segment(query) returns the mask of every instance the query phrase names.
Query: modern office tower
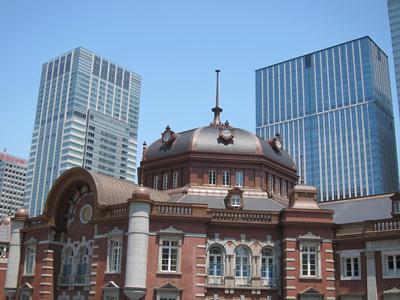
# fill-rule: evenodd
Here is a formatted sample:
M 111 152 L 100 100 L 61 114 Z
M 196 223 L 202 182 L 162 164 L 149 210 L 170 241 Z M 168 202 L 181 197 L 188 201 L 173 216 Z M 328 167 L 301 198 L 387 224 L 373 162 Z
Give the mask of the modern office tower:
M 397 97 L 399 105 L 400 110 L 400 0 L 388 0 L 389 21 L 390 25 L 392 42 L 393 56 L 394 60 L 395 72 L 397 92 Z
M 358 39 L 263 68 L 256 71 L 256 134 L 267 139 L 279 131 L 284 146 L 295 159 L 298 167 L 298 175 L 308 184 L 315 185 L 319 190 L 319 200 L 323 201 L 390 192 L 398 190 L 398 178 L 395 134 L 387 55 L 368 37 Z
M 27 168 L 27 161 L 21 158 L 15 157 L 8 154 L 4 152 L 0 152 L 0 216 L 8 215 L 12 215 L 17 209 L 24 206 L 24 195 L 25 183 Z
M 31 217 L 41 213 L 48 192 L 55 179 L 66 170 L 76 166 L 81 166 L 87 169 L 110 175 L 120 179 L 136 181 L 136 152 L 141 79 L 138 75 L 95 54 L 83 48 L 77 48 L 43 64 L 27 176 L 27 181 L 25 195 L 25 206 L 29 208 Z

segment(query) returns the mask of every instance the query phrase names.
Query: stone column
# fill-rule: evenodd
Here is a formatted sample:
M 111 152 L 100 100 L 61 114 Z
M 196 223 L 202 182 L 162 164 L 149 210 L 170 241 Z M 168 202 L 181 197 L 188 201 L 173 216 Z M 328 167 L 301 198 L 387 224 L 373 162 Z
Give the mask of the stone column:
M 367 300 L 377 300 L 377 289 L 376 274 L 375 255 L 375 251 L 367 251 L 365 252 L 366 258 L 367 279 Z
M 140 188 L 139 190 L 134 192 L 130 200 L 129 213 L 129 218 L 128 237 L 127 250 L 126 265 L 125 284 L 124 291 L 127 297 L 132 300 L 137 300 L 143 297 L 146 293 L 147 260 L 148 254 L 149 224 L 149 216 L 152 204 L 149 193 L 146 192 L 144 188 Z
M 18 278 L 20 262 L 21 247 L 22 241 L 22 234 L 21 230 L 24 226 L 25 223 L 28 218 L 28 213 L 26 209 L 20 208 L 15 214 L 14 218 L 11 221 L 11 233 L 10 240 L 8 261 L 4 289 L 5 295 L 9 297 L 9 299 L 14 299 L 17 291 L 18 285 Z

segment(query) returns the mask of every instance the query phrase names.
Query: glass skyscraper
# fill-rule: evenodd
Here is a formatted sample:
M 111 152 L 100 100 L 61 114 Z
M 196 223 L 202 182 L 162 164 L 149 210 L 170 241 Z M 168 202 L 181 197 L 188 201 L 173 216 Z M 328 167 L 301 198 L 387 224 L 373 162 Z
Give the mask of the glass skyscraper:
M 136 156 L 141 77 L 136 74 L 99 56 L 83 48 L 77 48 L 43 64 L 28 168 L 24 200 L 24 204 L 29 210 L 31 216 L 35 216 L 41 213 L 49 190 L 55 179 L 67 169 L 78 166 L 110 175 L 115 177 L 132 181 L 136 181 Z
M 393 54 L 395 70 L 396 82 L 398 101 L 400 110 L 400 0 L 388 0 L 389 21 L 390 25 L 392 42 Z
M 318 188 L 320 201 L 353 197 L 390 192 L 398 190 L 398 175 L 394 124 L 387 55 L 368 37 L 358 39 L 257 70 L 256 71 L 256 132 L 259 137 L 270 138 L 278 131 L 281 135 L 284 148 L 294 157 L 301 180 Z

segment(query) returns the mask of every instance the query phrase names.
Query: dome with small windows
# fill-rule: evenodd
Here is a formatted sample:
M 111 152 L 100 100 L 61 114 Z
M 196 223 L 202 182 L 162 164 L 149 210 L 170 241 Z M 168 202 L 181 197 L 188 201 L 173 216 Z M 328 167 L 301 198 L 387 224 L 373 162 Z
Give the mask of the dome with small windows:
M 146 162 L 167 159 L 188 154 L 222 154 L 227 158 L 231 157 L 237 159 L 239 155 L 244 158 L 247 156 L 257 156 L 276 163 L 284 167 L 292 169 L 296 169 L 295 163 L 289 154 L 284 150 L 280 144 L 279 135 L 267 141 L 246 130 L 231 127 L 228 123 L 223 124 L 211 124 L 211 125 L 177 133 L 173 132 L 168 126 L 163 133 L 162 137 L 145 148 L 143 155 L 143 161 Z

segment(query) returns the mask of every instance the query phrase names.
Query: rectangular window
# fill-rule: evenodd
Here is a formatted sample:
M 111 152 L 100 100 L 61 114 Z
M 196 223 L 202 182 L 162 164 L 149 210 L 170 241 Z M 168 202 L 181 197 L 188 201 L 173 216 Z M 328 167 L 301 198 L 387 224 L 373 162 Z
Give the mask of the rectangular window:
M 280 178 L 276 178 L 275 183 L 275 191 L 279 196 L 281 193 L 281 187 L 280 182 L 281 184 Z
M 287 184 L 286 180 L 283 180 L 282 183 L 281 187 L 282 189 L 282 193 L 281 193 L 285 198 L 287 195 Z
M 158 177 L 157 175 L 153 177 L 153 189 L 156 189 L 157 191 L 159 184 L 159 175 Z
M 168 176 L 169 178 L 168 174 L 169 175 L 168 173 L 164 173 L 163 176 L 163 189 L 168 189 L 168 178 L 169 180 Z
M 243 187 L 243 171 L 236 171 L 236 186 L 239 187 Z
M 174 240 L 163 240 L 162 242 L 161 257 L 161 269 L 162 271 L 171 272 L 176 272 L 177 270 L 178 256 L 178 241 Z
M 173 171 L 173 180 L 172 184 L 173 186 L 171 187 L 175 188 L 178 187 L 178 178 L 179 174 L 176 170 L 174 173 Z
M 301 269 L 301 275 L 305 277 L 317 277 L 318 275 L 318 245 L 314 243 L 305 243 L 300 245 L 300 249 Z
M 106 291 L 104 293 L 104 300 L 119 300 L 119 293 L 118 291 L 114 292 Z
M 341 258 L 342 270 L 342 279 L 359 279 L 360 277 L 360 260 L 359 256 L 355 257 L 343 257 Z
M 110 241 L 109 239 L 109 243 L 108 264 L 108 271 L 111 272 L 120 272 L 121 268 L 121 261 L 122 243 L 120 239 L 111 239 Z
M 36 251 L 35 248 L 36 247 L 30 246 L 26 248 L 25 257 L 25 270 L 24 274 L 27 275 L 33 275 L 34 273 Z
M 172 295 L 168 295 L 163 293 L 163 294 L 158 296 L 160 297 L 156 299 L 163 300 L 175 300 L 179 299 L 178 296 L 174 295 L 170 294 Z
M 208 177 L 208 184 L 211 185 L 216 185 L 216 170 L 209 170 Z
M 234 208 L 240 208 L 241 204 L 241 196 L 239 195 L 232 195 L 231 198 L 231 206 Z
M 23 300 L 32 300 L 32 292 L 30 291 L 22 291 L 21 294 L 20 299 Z
M 382 257 L 384 257 L 384 277 L 400 277 L 400 253 L 398 254 L 386 254 Z
M 400 214 L 400 200 L 397 200 L 393 202 L 393 213 L 396 214 Z
M 223 171 L 223 176 L 222 180 L 223 178 L 222 185 L 225 186 L 229 186 L 230 184 L 230 172 L 228 171 Z
M 305 68 L 308 68 L 312 66 L 312 57 L 310 53 L 308 56 L 307 54 L 304 58 L 305 64 Z
M 273 175 L 269 174 L 268 179 L 268 190 L 272 193 L 273 193 L 274 183 L 274 179 Z

